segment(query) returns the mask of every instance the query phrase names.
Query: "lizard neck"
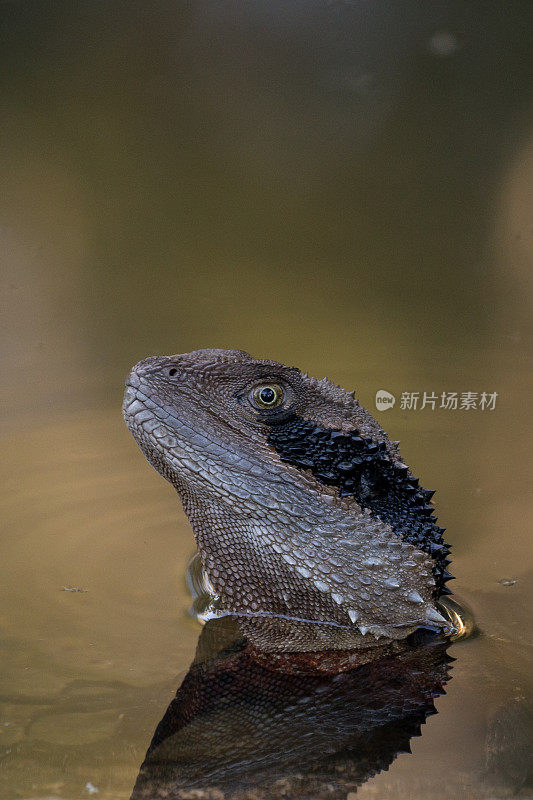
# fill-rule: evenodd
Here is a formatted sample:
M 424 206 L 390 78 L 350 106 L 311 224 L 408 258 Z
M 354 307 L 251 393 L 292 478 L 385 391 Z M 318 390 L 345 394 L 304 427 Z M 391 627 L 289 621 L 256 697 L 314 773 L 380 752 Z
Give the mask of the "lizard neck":
M 432 606 L 432 591 L 434 587 L 429 556 L 410 543 L 403 541 L 386 526 L 366 512 L 355 513 L 353 509 L 332 505 L 313 524 L 308 514 L 291 516 L 277 509 L 255 505 L 253 513 L 245 511 L 241 503 L 235 504 L 231 495 L 224 500 L 213 501 L 213 497 L 195 491 L 177 479 L 175 484 L 194 531 L 204 568 L 223 609 L 228 612 L 255 615 L 275 615 L 315 623 L 326 623 L 354 629 L 360 634 L 373 633 L 375 638 L 402 638 L 421 625 L 440 624 L 444 621 Z

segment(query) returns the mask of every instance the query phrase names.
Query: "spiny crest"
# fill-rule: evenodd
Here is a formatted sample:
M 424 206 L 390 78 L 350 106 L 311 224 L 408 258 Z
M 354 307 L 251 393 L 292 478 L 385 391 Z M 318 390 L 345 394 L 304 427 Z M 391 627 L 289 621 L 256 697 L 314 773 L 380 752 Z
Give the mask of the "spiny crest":
M 301 373 L 301 375 L 311 387 L 319 391 L 326 400 L 342 405 L 347 408 L 360 408 L 357 398 L 355 396 L 355 390 L 348 391 L 333 382 L 326 377 L 319 379 L 310 376 L 306 373 Z
M 252 358 L 246 351 L 235 349 L 203 348 L 191 352 L 187 354 L 172 356 L 186 363 L 190 362 L 192 366 L 197 366 L 199 362 L 207 364 L 224 363 L 235 363 L 248 361 Z

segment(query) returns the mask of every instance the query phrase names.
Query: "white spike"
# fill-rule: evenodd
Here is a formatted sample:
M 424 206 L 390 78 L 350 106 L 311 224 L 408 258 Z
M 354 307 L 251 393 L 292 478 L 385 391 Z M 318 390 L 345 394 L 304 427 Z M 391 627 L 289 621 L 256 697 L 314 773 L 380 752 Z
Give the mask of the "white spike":
M 384 585 L 388 588 L 399 588 L 400 584 L 400 583 L 396 578 L 390 577 L 392 578 L 389 578 L 384 581 Z
M 440 624 L 447 624 L 447 620 L 434 608 L 431 607 L 426 610 L 426 619 L 433 622 Z
M 411 591 L 407 596 L 407 600 L 413 603 L 419 604 L 424 602 L 423 599 L 419 593 L 415 591 Z
M 365 625 L 358 625 L 359 629 L 362 634 L 362 635 L 366 635 L 369 629 L 369 627 Z
M 352 609 L 348 609 L 348 612 L 347 612 L 352 623 L 356 622 L 359 616 L 359 614 L 356 610 Z

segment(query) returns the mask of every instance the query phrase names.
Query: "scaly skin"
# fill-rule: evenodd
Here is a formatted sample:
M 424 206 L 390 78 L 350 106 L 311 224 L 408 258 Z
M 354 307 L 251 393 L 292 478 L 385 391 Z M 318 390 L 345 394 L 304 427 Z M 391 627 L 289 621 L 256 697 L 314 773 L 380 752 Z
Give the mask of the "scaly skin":
M 420 626 L 441 626 L 446 623 L 435 607 L 435 600 L 446 591 L 448 551 L 427 501 L 432 493 L 420 488 L 402 460 L 397 447 L 368 412 L 348 393 L 325 379 L 320 381 L 276 362 L 256 359 L 238 350 L 200 350 L 188 354 L 144 359 L 136 365 L 127 379 L 123 410 L 127 425 L 150 463 L 177 489 L 196 538 L 203 565 L 224 610 L 235 613 L 275 615 L 343 627 L 366 639 L 402 639 Z M 276 408 L 258 408 L 257 389 L 274 385 L 282 388 L 283 400 Z

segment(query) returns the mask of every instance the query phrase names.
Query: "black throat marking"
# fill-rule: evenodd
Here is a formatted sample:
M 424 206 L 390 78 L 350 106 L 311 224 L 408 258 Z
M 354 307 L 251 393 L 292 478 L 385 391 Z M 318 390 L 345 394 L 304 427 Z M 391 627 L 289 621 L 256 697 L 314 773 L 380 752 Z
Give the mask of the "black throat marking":
M 450 561 L 448 557 L 450 548 L 443 540 L 444 529 L 437 526 L 433 507 L 427 503 L 435 492 L 420 487 L 418 479 L 411 475 L 408 465 L 392 460 L 384 441 L 376 442 L 355 430 L 348 433 L 319 426 L 295 414 L 287 420 L 272 425 L 267 436 L 267 443 L 276 450 L 282 460 L 299 468 L 310 470 L 316 479 L 325 484 L 337 487 L 341 496 L 353 496 L 361 507 L 390 525 L 400 537 L 430 555 L 434 563 L 435 597 L 451 593 L 444 584 L 453 577 L 446 568 Z

